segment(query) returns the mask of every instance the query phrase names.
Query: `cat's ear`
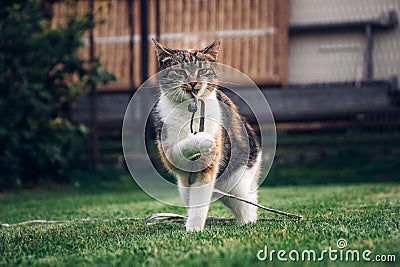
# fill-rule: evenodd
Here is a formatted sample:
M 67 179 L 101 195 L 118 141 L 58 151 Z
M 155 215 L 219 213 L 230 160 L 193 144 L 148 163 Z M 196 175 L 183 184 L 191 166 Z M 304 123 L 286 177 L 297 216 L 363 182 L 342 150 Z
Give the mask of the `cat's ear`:
M 154 39 L 152 37 L 153 44 L 155 48 L 158 60 L 158 61 L 163 62 L 168 58 L 174 57 L 174 53 L 172 50 L 158 42 Z
M 213 58 L 214 61 L 216 61 L 221 44 L 221 40 L 219 39 L 218 39 L 211 44 L 205 48 L 200 51 L 201 53 L 209 55 Z

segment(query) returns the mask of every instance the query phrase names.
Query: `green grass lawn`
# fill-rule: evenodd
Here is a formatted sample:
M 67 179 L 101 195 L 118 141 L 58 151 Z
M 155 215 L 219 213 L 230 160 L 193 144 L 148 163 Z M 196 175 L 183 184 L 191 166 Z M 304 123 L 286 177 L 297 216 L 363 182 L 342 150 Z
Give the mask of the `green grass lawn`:
M 170 222 L 145 225 L 143 221 L 75 222 L 51 225 L 36 224 L 9 228 L 0 228 L 0 265 L 5 266 L 161 266 L 274 266 L 285 264 L 278 260 L 275 252 L 273 261 L 258 261 L 256 254 L 267 245 L 269 250 L 285 250 L 288 254 L 292 250 L 314 250 L 318 253 L 330 247 L 337 250 L 337 239 L 344 238 L 347 242 L 347 247 L 340 251 L 357 250 L 361 253 L 367 249 L 372 251 L 371 259 L 378 255 L 395 255 L 397 263 L 388 263 L 392 266 L 398 266 L 400 259 L 399 221 L 400 217 L 400 185 L 396 183 L 381 184 L 305 186 L 263 187 L 259 194 L 260 203 L 270 207 L 304 215 L 304 221 L 294 221 L 285 217 L 278 221 L 261 221 L 251 225 L 239 226 L 232 222 L 208 224 L 203 232 L 193 233 L 186 233 L 183 225 Z M 134 217 L 143 218 L 152 213 L 163 212 L 185 213 L 184 209 L 163 204 L 152 199 L 132 185 L 124 190 L 103 190 L 64 189 L 28 191 L 0 194 L 0 222 L 13 223 L 34 219 L 58 220 L 82 218 L 101 218 Z M 342 266 L 346 263 L 355 266 L 360 266 L 360 262 L 330 261 L 326 253 L 324 262 L 291 262 L 296 266 L 326 265 L 331 266 Z M 217 202 L 211 206 L 210 216 L 233 216 L 226 208 Z M 269 213 L 258 211 L 261 218 L 277 217 Z M 366 266 L 379 266 L 378 262 L 371 262 Z

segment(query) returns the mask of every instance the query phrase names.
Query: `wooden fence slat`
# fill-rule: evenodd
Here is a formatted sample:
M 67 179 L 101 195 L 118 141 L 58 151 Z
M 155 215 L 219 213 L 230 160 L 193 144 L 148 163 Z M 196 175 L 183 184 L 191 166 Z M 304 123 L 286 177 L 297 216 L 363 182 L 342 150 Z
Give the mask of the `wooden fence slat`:
M 218 61 L 238 69 L 260 84 L 287 84 L 288 12 L 289 0 L 254 0 L 250 1 L 232 0 L 221 1 L 217 0 L 200 1 L 196 0 L 159 0 L 159 19 L 160 41 L 170 47 L 178 49 L 193 48 L 201 48 L 213 41 L 218 37 L 222 39 L 222 45 Z M 134 58 L 129 57 L 129 36 L 128 5 L 127 0 L 114 1 L 110 0 L 104 1 L 95 1 L 96 19 L 105 19 L 105 23 L 97 26 L 94 30 L 94 34 L 97 54 L 105 68 L 116 75 L 118 81 L 108 85 L 104 90 L 121 89 L 129 89 L 130 76 L 129 71 L 130 61 L 133 61 L 133 78 L 135 87 L 140 86 L 142 68 L 140 60 L 141 54 L 140 29 L 140 0 L 133 0 L 134 40 Z M 76 12 L 83 15 L 87 10 L 86 0 L 78 0 L 76 4 L 76 10 L 67 7 L 65 3 L 59 2 L 54 3 L 54 25 L 66 23 L 65 14 Z M 155 36 L 156 32 L 156 0 L 148 0 L 148 7 L 149 20 L 148 24 L 149 34 Z M 157 71 L 157 64 L 155 55 L 151 42 L 148 42 L 149 50 L 148 62 L 150 76 Z M 80 53 L 87 56 L 87 47 Z

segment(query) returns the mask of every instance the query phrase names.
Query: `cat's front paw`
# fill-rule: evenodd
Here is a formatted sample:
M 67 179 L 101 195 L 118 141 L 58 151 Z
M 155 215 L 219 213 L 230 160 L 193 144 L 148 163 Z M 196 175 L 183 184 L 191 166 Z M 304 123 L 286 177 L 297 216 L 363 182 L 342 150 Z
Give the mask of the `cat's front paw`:
M 194 139 L 195 138 L 200 153 L 207 153 L 211 151 L 215 146 L 215 140 L 213 136 L 205 132 L 201 132 L 194 135 Z
M 202 155 L 201 154 L 210 152 L 215 146 L 215 140 L 213 136 L 205 132 L 199 132 L 201 133 L 194 134 L 190 134 L 183 140 L 177 145 L 176 149 L 179 149 L 179 153 L 180 153 L 187 159 L 192 160 L 197 158 Z
M 199 221 L 188 220 L 186 224 L 186 231 L 189 232 L 195 232 L 202 231 L 204 228 L 204 223 L 200 223 Z

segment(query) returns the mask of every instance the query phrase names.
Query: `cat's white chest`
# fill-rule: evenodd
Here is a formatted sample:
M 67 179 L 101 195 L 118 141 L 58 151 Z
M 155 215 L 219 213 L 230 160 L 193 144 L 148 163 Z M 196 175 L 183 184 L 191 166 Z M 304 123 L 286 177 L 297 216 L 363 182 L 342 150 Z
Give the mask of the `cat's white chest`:
M 186 138 L 191 132 L 191 123 L 192 113 L 187 109 L 190 102 L 190 100 L 178 105 L 174 104 L 165 97 L 161 97 L 157 107 L 161 121 L 163 122 L 163 128 L 161 134 L 161 140 L 164 144 L 173 146 L 173 145 Z M 218 101 L 217 101 L 215 92 L 212 92 L 208 97 L 204 99 L 205 110 L 204 131 L 213 136 L 217 134 L 220 126 L 221 118 L 221 112 Z M 198 102 L 197 109 L 192 124 L 192 128 L 194 132 L 198 132 L 200 123 L 200 102 Z

